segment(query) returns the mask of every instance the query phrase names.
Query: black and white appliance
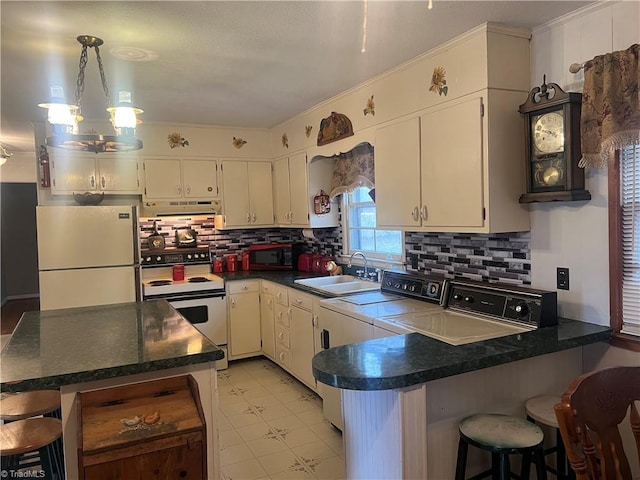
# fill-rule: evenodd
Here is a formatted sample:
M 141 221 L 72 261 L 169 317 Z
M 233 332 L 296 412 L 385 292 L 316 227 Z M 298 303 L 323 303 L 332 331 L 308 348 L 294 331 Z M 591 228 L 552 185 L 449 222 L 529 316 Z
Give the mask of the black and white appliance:
M 556 293 L 515 286 L 458 280 L 446 280 L 442 277 L 428 276 L 409 272 L 389 270 L 384 272 L 380 291 L 333 298 L 320 301 L 318 324 L 321 334 L 321 349 L 387 336 L 416 332 L 455 346 L 526 332 L 541 327 L 557 324 L 556 307 Z M 340 391 L 322 384 L 323 409 L 325 417 L 338 428 L 342 428 Z
M 208 246 L 190 248 L 167 248 L 161 251 L 141 250 L 141 271 L 143 300 L 164 298 L 202 333 L 219 347 L 225 351 L 225 358 L 216 362 L 216 369 L 227 369 L 227 313 L 224 281 L 221 277 L 211 273 L 211 258 Z M 177 268 L 180 272 L 179 280 L 173 278 Z

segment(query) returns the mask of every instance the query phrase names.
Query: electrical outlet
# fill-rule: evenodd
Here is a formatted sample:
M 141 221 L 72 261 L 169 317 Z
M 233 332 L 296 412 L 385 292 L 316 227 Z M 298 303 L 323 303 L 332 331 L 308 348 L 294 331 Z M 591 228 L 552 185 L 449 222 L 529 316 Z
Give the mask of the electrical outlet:
M 557 267 L 557 289 L 569 290 L 569 268 L 563 267 Z

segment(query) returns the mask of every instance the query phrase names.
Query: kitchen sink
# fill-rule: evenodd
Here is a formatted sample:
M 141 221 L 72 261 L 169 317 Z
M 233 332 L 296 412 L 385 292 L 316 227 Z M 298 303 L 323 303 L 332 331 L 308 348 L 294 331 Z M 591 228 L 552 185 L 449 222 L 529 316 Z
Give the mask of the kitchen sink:
M 314 278 L 300 279 L 294 281 L 295 283 L 327 293 L 338 295 L 344 295 L 353 293 L 371 291 L 380 289 L 380 284 L 375 282 L 363 280 L 357 277 L 350 275 L 335 275 L 337 276 L 318 277 Z

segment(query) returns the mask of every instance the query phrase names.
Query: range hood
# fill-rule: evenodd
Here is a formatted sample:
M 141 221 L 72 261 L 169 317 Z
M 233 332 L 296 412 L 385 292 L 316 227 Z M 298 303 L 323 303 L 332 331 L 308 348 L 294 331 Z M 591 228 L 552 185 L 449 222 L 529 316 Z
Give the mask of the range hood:
M 219 200 L 213 200 L 211 201 L 175 201 L 155 202 L 149 201 L 143 202 L 140 208 L 140 217 L 152 217 L 171 216 L 187 214 L 194 215 L 207 215 L 211 216 L 220 214 L 221 210 L 221 204 Z

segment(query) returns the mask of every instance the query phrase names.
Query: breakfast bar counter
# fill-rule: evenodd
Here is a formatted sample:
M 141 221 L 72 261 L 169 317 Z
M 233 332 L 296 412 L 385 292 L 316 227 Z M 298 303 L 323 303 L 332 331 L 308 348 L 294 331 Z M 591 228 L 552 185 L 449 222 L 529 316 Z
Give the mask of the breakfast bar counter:
M 370 479 L 422 478 L 440 480 L 454 477 L 458 439 L 458 423 L 466 416 L 478 413 L 502 413 L 525 418 L 524 401 L 538 395 L 554 395 L 559 398 L 573 378 L 583 373 L 582 346 L 609 340 L 611 328 L 561 318 L 558 325 L 519 334 L 456 346 L 450 345 L 417 333 L 391 336 L 332 348 L 319 352 L 313 359 L 313 373 L 318 382 L 342 389 L 343 438 L 347 479 Z M 489 468 L 488 458 L 473 453 L 468 459 L 467 474 L 475 475 Z
M 183 375 L 191 375 L 197 384 L 207 429 L 207 446 L 217 445 L 217 381 L 214 361 L 224 358 L 224 352 L 204 336 L 164 300 L 24 313 L 11 338 L 1 353 L 0 389 L 4 392 L 17 392 L 42 389 L 60 389 L 61 394 L 65 464 L 68 480 L 78 479 L 77 452 L 77 420 L 76 395 L 81 392 L 118 386 Z M 209 448 L 207 456 L 208 478 L 218 478 L 218 448 Z

